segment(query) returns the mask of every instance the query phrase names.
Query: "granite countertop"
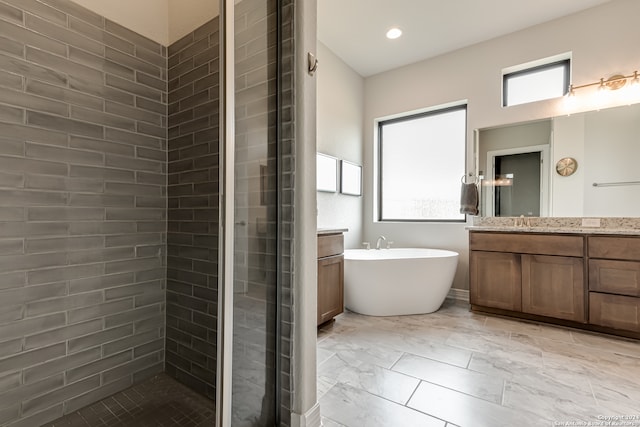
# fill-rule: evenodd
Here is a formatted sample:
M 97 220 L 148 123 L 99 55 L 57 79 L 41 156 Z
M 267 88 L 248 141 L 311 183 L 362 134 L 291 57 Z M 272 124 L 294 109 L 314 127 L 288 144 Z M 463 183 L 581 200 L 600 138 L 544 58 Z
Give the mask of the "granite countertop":
M 317 235 L 330 234 L 343 233 L 348 231 L 348 229 L 346 228 L 321 228 L 317 229 Z
M 537 226 L 524 227 L 520 226 L 486 225 L 477 225 L 464 227 L 470 231 L 506 232 L 517 233 L 547 233 L 570 234 L 593 234 L 616 235 L 640 235 L 640 229 L 632 228 L 607 228 L 585 227 L 559 227 Z

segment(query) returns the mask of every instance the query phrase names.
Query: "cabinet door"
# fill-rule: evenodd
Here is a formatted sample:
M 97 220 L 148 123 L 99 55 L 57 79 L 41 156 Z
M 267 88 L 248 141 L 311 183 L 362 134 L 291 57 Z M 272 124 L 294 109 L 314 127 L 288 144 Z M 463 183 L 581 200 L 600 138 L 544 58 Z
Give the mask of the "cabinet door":
M 640 298 L 591 292 L 589 293 L 589 319 L 590 323 L 601 326 L 630 331 L 640 332 Z
M 470 256 L 470 303 L 474 305 L 517 311 L 521 311 L 521 267 L 519 254 L 495 252 L 471 251 Z
M 586 322 L 584 285 L 583 276 L 583 260 L 579 258 L 555 256 L 527 255 L 522 255 L 522 312 L 581 322 Z
M 339 255 L 326 258 L 318 259 L 318 269 L 317 314 L 317 323 L 319 325 L 331 319 L 335 316 L 343 312 L 344 308 L 344 259 L 343 255 Z

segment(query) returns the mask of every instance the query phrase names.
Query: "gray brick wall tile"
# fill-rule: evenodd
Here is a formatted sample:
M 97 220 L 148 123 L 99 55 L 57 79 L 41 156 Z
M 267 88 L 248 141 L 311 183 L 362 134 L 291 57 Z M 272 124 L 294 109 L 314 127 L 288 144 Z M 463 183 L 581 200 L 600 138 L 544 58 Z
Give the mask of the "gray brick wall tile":
M 102 138 L 104 131 L 102 126 L 84 122 L 31 111 L 27 111 L 27 123 L 36 126 L 65 132 L 71 134 L 73 134 L 95 138 Z
M 35 253 L 59 251 L 66 251 L 77 250 L 92 249 L 104 246 L 104 237 L 100 236 L 89 236 L 87 237 L 66 237 L 44 238 L 35 238 L 27 239 L 25 249 L 26 253 Z
M 76 221 L 99 220 L 103 220 L 105 216 L 105 210 L 102 208 L 67 207 L 66 207 L 31 207 L 27 209 L 27 219 L 30 221 Z
M 66 145 L 67 139 L 67 135 L 63 133 L 29 127 L 20 125 L 0 123 L 0 134 L 5 138 L 10 138 L 22 141 L 27 140 L 32 142 L 45 143 L 53 145 Z
M 96 262 L 103 262 L 129 259 L 135 257 L 135 248 L 111 248 L 92 250 L 88 250 L 77 252 L 69 253 L 69 264 L 82 264 Z
M 107 275 L 103 275 L 71 280 L 69 283 L 69 294 L 73 294 L 77 293 L 86 292 L 132 283 L 135 277 L 133 273 L 121 273 L 123 274 Z
M 69 104 L 78 105 L 97 110 L 102 110 L 104 101 L 97 97 L 80 92 L 38 81 L 28 79 L 26 85 L 26 91 L 47 98 L 63 102 Z M 35 110 L 39 110 L 32 104 L 24 106 L 27 108 Z M 65 114 L 59 112 L 42 110 L 43 111 L 63 115 L 68 115 L 68 112 Z M 67 104 L 67 110 L 69 108 Z
M 0 86 L 4 86 L 13 89 L 22 89 L 22 77 L 18 75 L 13 74 L 0 70 Z
M 103 383 L 111 383 L 123 377 L 132 376 L 136 373 L 155 365 L 161 360 L 161 353 L 155 353 L 139 358 L 115 368 L 103 372 L 101 376 Z
M 49 175 L 35 175 L 27 174 L 25 177 L 24 187 L 30 189 L 44 190 L 67 191 L 72 192 L 68 202 L 72 204 L 73 197 L 75 192 L 96 192 L 101 193 L 104 189 L 104 183 L 100 180 L 85 179 L 77 178 L 56 177 Z
M 0 363 L 0 390 L 21 376 L 10 377 L 20 369 L 26 385 L 14 384 L 10 399 L 0 394 L 0 424 L 38 426 L 67 410 L 110 394 L 163 368 L 164 352 L 156 346 L 164 341 L 164 316 L 166 205 L 167 48 L 110 22 L 70 0 L 1 0 L 0 5 L 0 99 L 0 181 Z
M 69 147 L 95 151 L 105 153 L 110 153 L 128 156 L 133 156 L 136 148 L 129 145 L 106 141 L 104 140 L 87 138 L 76 136 L 70 136 L 69 141 Z
M 100 359 L 101 355 L 101 349 L 98 347 L 66 356 L 60 357 L 50 361 L 25 369 L 23 375 L 25 384 L 30 384 L 56 374 L 62 373 L 69 368 L 76 366 L 80 366 L 91 362 Z
M 105 86 L 95 81 L 88 81 L 72 76 L 68 76 L 69 88 L 108 100 L 130 105 L 134 105 L 135 99 L 134 95 L 124 92 L 120 90 Z
M 117 129 L 105 128 L 105 137 L 107 140 L 141 146 L 153 148 L 163 148 L 163 141 L 159 138 L 155 138 L 135 133 Z
M 64 103 L 37 96 L 30 95 L 23 92 L 18 92 L 8 89 L 0 88 L 0 97 L 5 103 L 48 113 L 56 114 L 62 116 L 68 116 L 68 105 Z M 20 118 L 17 122 L 22 123 L 24 119 Z M 7 119 L 3 117 L 2 121 L 7 121 Z M 4 116 L 3 115 L 0 111 L 0 116 Z
M 135 178 L 135 173 L 131 171 L 119 169 L 103 167 L 98 167 L 74 165 L 69 165 L 69 176 L 73 177 L 90 178 L 101 179 L 107 181 L 134 182 Z
M 103 25 L 98 25 L 98 26 L 87 24 L 87 23 L 72 16 L 69 16 L 69 28 L 87 37 L 105 44 L 105 45 L 127 53 L 132 54 L 135 52 L 135 45 L 132 43 L 102 30 Z
M 87 9 L 70 0 L 42 0 L 42 2 L 63 12 L 69 15 L 71 15 L 98 27 L 104 27 L 104 18 L 98 14 Z
M 160 303 L 155 305 L 142 307 L 126 312 L 119 313 L 105 318 L 105 327 L 112 327 L 126 324 L 130 324 L 135 321 L 136 322 L 143 320 L 143 319 L 153 317 L 161 313 L 161 307 Z
M 69 353 L 73 353 L 97 346 L 133 334 L 133 328 L 130 324 L 113 328 L 109 328 L 99 332 L 81 337 L 70 339 L 67 345 Z
M 100 386 L 100 375 L 95 375 L 95 376 L 70 384 L 37 397 L 23 402 L 22 409 L 23 416 L 28 416 L 56 404 L 60 402 L 87 392 Z
M 98 389 L 81 395 L 66 402 L 65 405 L 66 411 L 69 413 L 77 410 L 102 399 L 107 397 L 128 387 L 133 383 L 130 377 L 125 377 L 121 379 L 109 384 L 104 385 Z
M 100 318 L 111 313 L 126 311 L 134 308 L 133 297 L 91 306 L 87 306 L 78 309 L 70 310 L 67 315 L 70 324 L 85 320 Z
M 153 101 L 149 99 L 143 98 L 136 98 L 136 107 L 153 112 L 161 114 L 167 114 L 167 108 L 166 104 Z
M 67 370 L 66 375 L 66 380 L 69 382 L 77 381 L 99 373 L 110 368 L 120 365 L 132 359 L 132 350 L 128 350 L 117 354 L 103 358 L 97 361 L 75 368 Z
M 129 233 L 134 233 L 136 230 L 136 224 L 133 222 L 111 222 L 104 221 L 100 222 L 77 222 L 69 224 L 69 234 L 74 235 L 116 234 Z
M 132 93 L 158 102 L 162 100 L 162 91 L 140 84 L 115 76 L 107 74 L 105 79 L 107 87 L 109 86 L 120 89 L 129 93 Z
M 65 341 L 70 338 L 90 334 L 90 333 L 102 330 L 102 319 L 97 319 L 81 323 L 72 325 L 50 330 L 45 333 L 36 334 L 25 337 L 25 349 L 41 348 L 46 345 Z
M 0 17 L 6 20 L 16 22 L 21 24 L 23 21 L 23 12 L 19 9 L 3 3 L 0 3 Z
M 135 207 L 135 200 L 134 196 L 122 195 L 98 194 L 79 194 L 71 194 L 69 201 L 69 205 L 74 206 L 89 206 L 112 207 Z
M 102 55 L 102 51 L 97 54 L 92 54 L 70 46 L 69 51 L 69 59 L 76 62 L 93 68 L 103 72 L 120 76 L 132 80 L 135 78 L 135 73 L 133 69 L 129 68 L 110 60 L 105 59 Z
M 34 173 L 38 173 L 50 175 L 66 176 L 68 167 L 66 164 L 40 160 L 0 156 L 0 166 L 1 170 L 6 171 L 22 172 L 27 171 Z M 56 204 L 64 204 L 66 199 L 65 195 L 59 195 L 57 196 L 50 196 L 50 202 Z M 36 198 L 40 197 L 42 201 L 37 203 L 47 203 L 43 200 L 48 197 L 43 192 L 35 192 L 31 197 Z M 12 206 L 17 206 L 16 202 L 12 201 Z M 26 194 L 24 193 L 16 193 L 19 194 Z M 54 200 L 58 199 L 57 203 Z
M 26 27 L 32 30 L 68 45 L 77 47 L 96 54 L 102 55 L 104 51 L 104 45 L 87 38 L 81 37 L 66 28 L 66 16 L 62 25 L 50 23 L 51 22 L 29 14 L 25 14 L 25 21 Z
M 6 37 L 33 47 L 55 53 L 55 54 L 65 56 L 66 54 L 66 46 L 62 43 L 41 35 L 35 32 L 5 21 L 0 21 L 0 33 Z
M 23 319 L 24 314 L 24 305 L 17 305 L 13 306 L 7 306 L 3 307 L 0 313 L 0 323 L 6 323 L 15 321 Z
M 162 264 L 162 260 L 158 257 L 154 257 L 152 258 L 142 258 L 130 260 L 122 261 L 117 261 L 109 262 L 105 263 L 105 273 L 109 274 L 141 270 L 148 269 L 158 267 Z
M 105 298 L 107 301 L 125 298 L 140 295 L 147 293 L 153 293 L 160 290 L 163 290 L 163 284 L 162 280 L 157 280 L 149 282 L 117 287 L 105 290 Z
M 159 331 L 145 331 L 122 339 L 107 343 L 102 346 L 103 351 L 103 355 L 108 356 L 136 346 L 141 344 L 145 344 L 151 342 L 160 338 Z M 152 363 L 146 363 L 139 366 L 136 370 L 154 363 L 158 361 L 157 359 Z M 112 379 L 118 378 L 116 377 Z
M 27 274 L 29 284 L 39 284 L 83 278 L 88 277 L 98 276 L 104 273 L 104 264 L 100 263 L 92 264 L 76 266 L 63 266 L 47 269 L 29 271 Z
M 62 416 L 64 411 L 64 404 L 58 404 L 35 414 L 27 417 L 22 418 L 18 420 L 7 425 L 7 427 L 30 427 L 42 425 L 48 421 L 58 418 Z
M 162 115 L 141 109 L 109 101 L 105 101 L 105 111 L 113 114 L 131 118 L 140 121 L 149 123 L 158 126 L 162 126 Z M 121 154 L 120 152 L 115 154 Z
M 141 71 L 152 76 L 160 78 L 161 76 L 160 68 L 150 63 L 141 60 L 135 57 L 121 52 L 106 46 L 105 57 L 108 59 L 138 71 Z
M 25 46 L 23 43 L 4 37 L 0 36 L 0 43 L 2 43 L 3 49 L 3 53 L 20 58 L 24 58 Z
M 0 68 L 9 72 L 21 75 L 27 78 L 32 78 L 60 85 L 65 85 L 68 81 L 67 77 L 63 72 L 54 70 L 36 65 L 23 60 L 0 54 Z
M 164 171 L 165 167 L 164 163 L 160 161 L 152 161 L 139 158 L 134 158 L 112 154 L 107 154 L 105 157 L 105 164 L 108 166 L 122 168 L 122 169 L 139 170 L 159 173 Z
M 107 19 L 105 22 L 105 29 L 110 32 L 123 38 L 127 40 L 131 40 L 135 45 L 138 45 L 151 51 L 160 54 L 162 53 L 162 46 L 158 43 L 149 39 L 122 26 L 114 22 Z
M 136 127 L 135 121 L 131 119 L 119 116 L 79 107 L 75 107 L 71 106 L 70 117 L 74 119 L 101 125 L 108 126 L 131 131 L 135 131 Z
M 53 345 L 29 351 L 25 351 L 13 356 L 2 359 L 0 359 L 0 372 L 7 372 L 12 370 L 21 369 L 26 366 L 30 366 L 50 360 L 65 355 L 65 344 L 63 343 Z M 0 403 L 7 400 L 0 398 Z
M 92 292 L 75 295 L 66 296 L 61 298 L 56 298 L 44 301 L 37 301 L 26 305 L 26 316 L 28 317 L 35 316 L 63 311 L 76 307 L 80 307 L 89 305 L 98 304 L 104 301 L 102 292 Z

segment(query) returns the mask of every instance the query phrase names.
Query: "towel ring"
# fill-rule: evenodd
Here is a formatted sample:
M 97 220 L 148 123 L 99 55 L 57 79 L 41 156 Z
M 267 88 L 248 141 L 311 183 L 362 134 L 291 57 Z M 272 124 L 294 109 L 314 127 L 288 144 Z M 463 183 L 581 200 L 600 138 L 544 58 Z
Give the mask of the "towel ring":
M 473 182 L 468 182 L 466 181 L 467 175 L 463 175 L 461 178 L 461 183 L 464 184 L 477 184 L 477 177 L 473 177 Z M 471 177 L 471 176 L 472 175 L 468 176 Z

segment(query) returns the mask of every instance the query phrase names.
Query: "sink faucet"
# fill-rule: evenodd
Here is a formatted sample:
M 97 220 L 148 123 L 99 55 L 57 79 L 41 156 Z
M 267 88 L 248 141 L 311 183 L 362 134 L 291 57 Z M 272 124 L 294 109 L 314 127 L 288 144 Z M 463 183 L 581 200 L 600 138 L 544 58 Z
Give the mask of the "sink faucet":
M 377 240 L 376 243 L 376 249 L 379 250 L 381 249 L 381 241 L 385 241 L 386 243 L 387 239 L 382 235 L 380 235 Z

